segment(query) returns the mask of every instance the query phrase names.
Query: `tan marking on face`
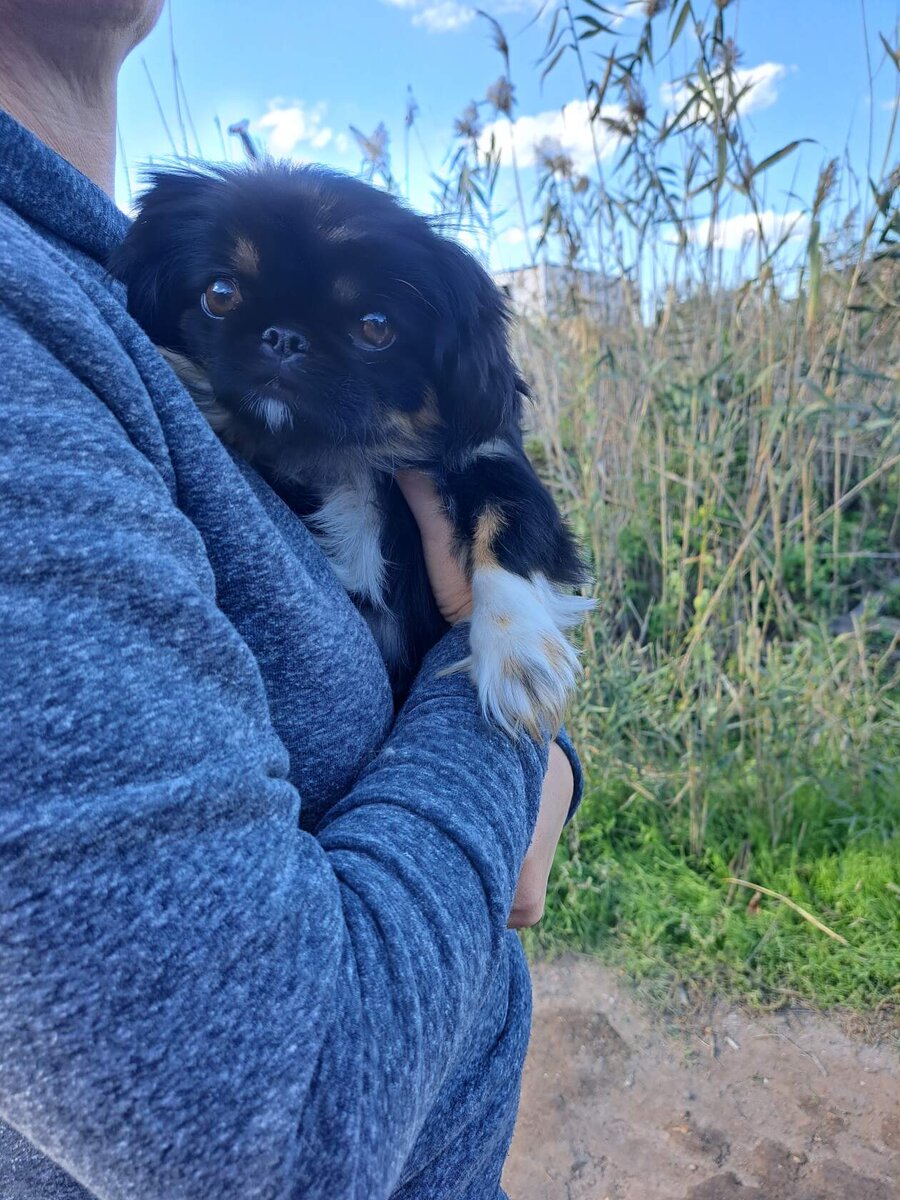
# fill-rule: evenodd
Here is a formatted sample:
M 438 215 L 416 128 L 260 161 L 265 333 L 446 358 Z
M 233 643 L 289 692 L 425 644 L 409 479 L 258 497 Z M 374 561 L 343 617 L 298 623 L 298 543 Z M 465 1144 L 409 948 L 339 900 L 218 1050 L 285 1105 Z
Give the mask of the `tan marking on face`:
M 496 568 L 498 564 L 493 544 L 506 523 L 502 514 L 497 508 L 487 507 L 477 520 L 472 551 L 473 564 L 475 568 Z
M 436 393 L 430 387 L 425 390 L 420 408 L 410 414 L 413 425 L 418 432 L 423 433 L 436 429 L 442 425 L 442 418 L 440 412 Z
M 435 393 L 427 388 L 420 408 L 412 412 L 392 409 L 383 415 L 383 431 L 377 446 L 379 450 L 392 452 L 399 459 L 432 448 L 432 436 L 443 424 Z
M 241 236 L 236 241 L 233 253 L 232 262 L 235 270 L 245 275 L 256 277 L 259 272 L 259 251 L 255 244 L 246 237 Z

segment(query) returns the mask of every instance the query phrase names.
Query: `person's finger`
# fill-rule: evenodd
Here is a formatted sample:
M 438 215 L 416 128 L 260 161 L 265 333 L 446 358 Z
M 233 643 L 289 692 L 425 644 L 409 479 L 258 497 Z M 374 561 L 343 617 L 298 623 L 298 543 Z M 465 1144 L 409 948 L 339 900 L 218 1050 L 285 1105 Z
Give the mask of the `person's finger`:
M 436 527 L 447 520 L 437 490 L 432 480 L 421 471 L 407 469 L 396 472 L 395 477 L 420 526 L 424 525 Z
M 424 473 L 412 470 L 397 471 L 395 478 L 419 527 L 429 578 L 439 609 L 450 625 L 468 618 L 471 613 L 471 589 L 454 538 L 453 529 L 434 484 Z

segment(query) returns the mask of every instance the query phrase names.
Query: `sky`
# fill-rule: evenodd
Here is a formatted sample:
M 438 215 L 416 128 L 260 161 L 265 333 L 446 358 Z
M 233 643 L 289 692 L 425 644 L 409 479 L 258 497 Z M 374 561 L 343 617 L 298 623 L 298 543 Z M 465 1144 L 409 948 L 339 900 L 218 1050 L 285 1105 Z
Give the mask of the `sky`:
M 118 202 L 127 209 L 140 185 L 140 169 L 185 151 L 211 159 L 242 159 L 239 141 L 227 133 L 228 126 L 245 118 L 256 141 L 275 156 L 320 162 L 357 174 L 362 160 L 351 126 L 368 135 L 383 121 L 389 130 L 393 174 L 415 208 L 433 211 L 434 172 L 445 166 L 456 117 L 471 100 L 480 100 L 503 70 L 487 24 L 464 0 L 254 0 L 170 0 L 161 22 L 124 67 L 120 85 Z M 895 47 L 900 43 L 900 0 L 734 0 L 726 13 L 743 53 L 739 66 L 751 87 L 743 104 L 757 162 L 797 137 L 812 139 L 772 169 L 765 181 L 766 220 L 771 231 L 795 221 L 798 237 L 807 228 L 800 212 L 812 194 L 820 166 L 829 158 L 847 156 L 860 178 L 881 168 L 886 135 L 896 108 L 898 72 L 884 54 L 879 32 Z M 495 129 L 507 165 L 511 141 L 516 147 L 526 200 L 535 192 L 534 143 L 549 135 L 590 175 L 594 158 L 575 58 L 566 55 L 542 83 L 538 61 L 549 27 L 548 7 L 537 0 L 482 0 L 482 7 L 501 22 L 509 38 L 516 100 L 514 131 L 502 117 Z M 528 259 L 517 217 L 511 169 L 503 164 L 496 184 L 500 215 L 490 256 L 494 267 L 516 267 Z M 687 46 L 660 64 L 647 90 L 652 116 L 677 102 Z M 640 0 L 599 0 L 614 16 L 595 11 L 624 45 L 636 36 L 642 20 Z M 747 217 L 736 207 L 721 226 L 721 245 L 734 251 L 747 233 Z M 410 88 L 418 107 L 406 154 L 404 118 Z M 604 169 L 614 171 L 617 143 L 611 137 L 603 141 Z M 592 69 L 591 51 L 611 44 L 607 35 L 583 43 Z M 184 89 L 176 102 L 172 57 L 173 44 Z M 666 45 L 666 14 L 658 18 L 658 45 Z M 575 11 L 591 12 L 584 0 L 575 0 Z M 493 116 L 485 105 L 481 115 L 487 124 Z M 842 187 L 853 187 L 844 172 Z

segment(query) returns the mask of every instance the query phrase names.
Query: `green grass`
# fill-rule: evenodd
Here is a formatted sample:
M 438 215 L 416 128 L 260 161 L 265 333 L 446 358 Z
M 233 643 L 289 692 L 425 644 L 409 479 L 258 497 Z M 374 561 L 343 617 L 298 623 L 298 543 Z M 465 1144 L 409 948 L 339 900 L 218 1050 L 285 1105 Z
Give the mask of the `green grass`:
M 716 298 L 681 304 L 651 333 L 595 329 L 588 319 L 522 331 L 521 352 L 536 393 L 558 397 L 535 412 L 535 458 L 588 549 L 600 609 L 584 633 L 585 680 L 569 721 L 589 780 L 585 803 L 559 851 L 544 923 L 525 939 L 531 952 L 589 951 L 619 965 L 659 1001 L 702 1004 L 711 996 L 766 1006 L 794 1000 L 859 1010 L 900 1009 L 900 645 L 894 590 L 900 510 L 900 433 L 895 384 L 876 369 L 897 358 L 899 324 L 886 310 L 877 334 L 856 324 L 850 290 L 836 282 L 813 328 L 802 305 L 781 301 L 769 307 L 757 281 L 750 313 L 720 315 Z M 869 380 L 823 371 L 814 389 L 808 383 L 807 356 L 825 364 L 840 343 L 869 364 Z M 779 899 L 725 882 L 733 875 L 786 897 L 848 942 L 843 946 Z M 598 338 L 615 349 L 615 369 L 594 356 Z M 829 399 L 807 403 L 806 392 Z
M 529 214 L 520 188 L 523 246 L 541 229 L 540 259 L 593 270 L 616 284 L 611 312 L 574 294 L 542 317 L 524 317 L 516 325 L 516 356 L 537 400 L 529 415 L 529 451 L 586 549 L 599 608 L 584 633 L 585 680 L 569 723 L 586 765 L 587 798 L 559 853 L 544 923 L 525 939 L 533 951 L 596 950 L 657 991 L 773 1004 L 791 997 L 864 1010 L 900 1002 L 900 724 L 898 595 L 890 591 L 900 560 L 900 376 L 900 179 L 890 124 L 869 198 L 858 194 L 847 162 L 826 158 L 803 207 L 809 236 L 766 235 L 761 216 L 773 202 L 767 170 L 797 149 L 804 130 L 774 155 L 742 120 L 738 4 L 644 4 L 638 26 L 605 29 L 591 0 L 550 4 L 544 74 L 573 71 L 600 135 L 611 131 L 604 103 L 618 101 L 617 153 L 586 172 L 556 147 L 536 148 L 537 185 Z M 501 147 L 478 140 L 471 110 L 457 123 L 441 199 L 491 238 Z M 660 122 L 649 103 L 661 64 L 682 71 L 692 102 Z M 741 211 L 758 232 L 736 259 L 716 253 L 715 225 Z M 787 897 L 847 941 L 835 941 L 780 900 L 725 881 L 732 874 Z M 488 89 L 487 110 L 515 117 L 514 87 Z M 505 80 L 510 71 L 509 42 L 490 18 Z
M 727 768 L 713 766 L 706 779 L 709 812 L 701 852 L 691 854 L 691 820 L 683 806 L 641 796 L 608 765 L 591 768 L 583 806 L 559 849 L 543 924 L 527 938 L 530 951 L 551 954 L 567 948 L 597 953 L 621 966 L 663 1000 L 681 985 L 695 1000 L 713 988 L 718 996 L 766 1005 L 798 997 L 822 1006 L 839 1005 L 865 1010 L 900 999 L 900 771 L 891 767 L 841 771 L 830 754 L 813 754 L 798 768 L 806 777 L 794 790 L 776 840 L 766 810 L 759 803 L 760 765 L 732 760 Z M 752 891 L 725 883 L 732 874 L 786 895 L 848 941 L 846 947 L 834 941 L 780 901 L 764 896 L 751 905 Z

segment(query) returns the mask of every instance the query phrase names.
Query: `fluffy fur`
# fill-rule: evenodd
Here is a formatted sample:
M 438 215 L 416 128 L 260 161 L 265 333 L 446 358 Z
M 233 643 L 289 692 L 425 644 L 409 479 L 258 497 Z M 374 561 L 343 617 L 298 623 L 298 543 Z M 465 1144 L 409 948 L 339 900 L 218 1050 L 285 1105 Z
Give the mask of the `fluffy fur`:
M 127 284 L 130 310 L 172 362 L 217 433 L 258 466 L 310 527 L 374 631 L 400 696 L 424 653 L 445 628 L 430 593 L 417 529 L 391 475 L 399 467 L 418 467 L 434 478 L 456 532 L 461 559 L 474 583 L 469 670 L 487 714 L 509 731 L 557 729 L 576 674 L 577 657 L 563 635 L 590 603 L 567 593 L 584 578 L 582 564 L 570 533 L 523 452 L 520 426 L 525 388 L 509 353 L 506 304 L 489 276 L 468 253 L 384 192 L 324 169 L 268 163 L 261 167 L 158 171 L 140 202 L 140 213 L 110 268 Z

